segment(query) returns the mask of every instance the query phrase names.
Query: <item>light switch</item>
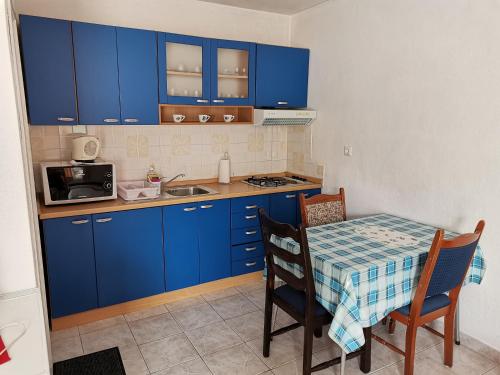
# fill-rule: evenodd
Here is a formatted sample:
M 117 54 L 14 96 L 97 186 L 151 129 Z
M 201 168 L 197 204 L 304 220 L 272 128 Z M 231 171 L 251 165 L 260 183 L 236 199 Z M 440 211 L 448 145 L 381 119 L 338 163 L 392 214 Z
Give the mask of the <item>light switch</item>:
M 344 148 L 344 156 L 350 156 L 348 157 L 352 156 L 353 151 L 352 146 L 348 145 L 345 145 Z

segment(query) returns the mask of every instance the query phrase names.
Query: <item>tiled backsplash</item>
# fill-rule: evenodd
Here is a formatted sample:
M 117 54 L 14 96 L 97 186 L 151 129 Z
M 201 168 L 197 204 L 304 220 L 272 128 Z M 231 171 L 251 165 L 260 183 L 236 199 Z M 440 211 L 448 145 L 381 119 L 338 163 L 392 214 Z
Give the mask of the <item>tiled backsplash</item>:
M 310 128 L 294 128 L 281 126 L 269 127 L 241 125 L 226 126 L 222 125 L 198 126 L 179 125 L 181 126 L 87 126 L 87 134 L 97 136 L 101 142 L 100 158 L 116 163 L 118 180 L 135 180 L 144 178 L 151 164 L 165 177 L 171 177 L 179 173 L 186 173 L 185 179 L 217 178 L 219 161 L 226 151 L 230 154 L 233 175 L 246 175 L 289 171 L 322 177 L 322 168 L 318 168 L 309 158 L 310 144 L 307 140 L 310 135 Z M 40 161 L 70 160 L 71 154 L 72 127 L 62 126 L 30 126 L 31 142 L 37 189 L 41 190 L 39 166 Z

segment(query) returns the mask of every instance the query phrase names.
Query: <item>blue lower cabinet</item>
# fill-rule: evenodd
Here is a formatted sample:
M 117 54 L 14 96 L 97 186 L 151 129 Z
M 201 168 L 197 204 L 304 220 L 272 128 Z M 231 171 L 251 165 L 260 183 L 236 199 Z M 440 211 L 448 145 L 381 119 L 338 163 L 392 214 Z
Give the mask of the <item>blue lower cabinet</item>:
M 301 192 L 305 195 L 305 198 L 309 198 L 315 195 L 321 194 L 321 189 L 310 189 L 308 190 L 300 191 L 297 196 L 297 225 L 302 223 L 301 209 L 300 204 L 300 200 L 299 198 Z
M 297 203 L 299 192 L 287 192 L 285 193 L 278 193 L 270 195 L 270 216 L 272 219 L 282 223 L 287 223 L 296 226 L 297 224 Z
M 196 229 L 198 224 L 197 213 L 198 208 L 196 203 L 186 204 L 168 206 L 163 208 L 164 239 L 165 245 L 165 270 L 166 290 L 170 291 L 187 287 L 199 284 L 200 280 L 200 256 L 198 246 L 198 238 Z
M 165 291 L 162 226 L 162 219 L 161 208 L 143 209 L 92 215 L 93 220 L 97 281 L 99 301 L 99 306 L 101 307 L 158 294 Z
M 216 200 L 198 203 L 198 239 L 200 259 L 200 282 L 203 283 L 231 276 L 230 219 L 230 200 Z
M 234 245 L 260 241 L 262 240 L 261 230 L 260 227 L 247 227 L 249 228 L 231 229 L 231 244 Z
M 264 246 L 262 241 L 256 242 L 239 245 L 232 246 L 231 253 L 231 258 L 233 261 L 238 260 L 242 260 L 250 258 L 260 257 L 264 258 Z
M 253 196 L 238 198 L 233 198 L 231 201 L 231 214 L 240 213 L 253 214 L 257 212 L 258 208 L 264 208 L 268 213 L 269 205 L 269 195 L 256 195 L 258 196 Z
M 233 261 L 232 264 L 232 276 L 235 276 L 247 273 L 263 270 L 264 266 L 264 257 L 257 257 L 255 258 L 251 258 L 243 260 Z
M 88 310 L 98 307 L 93 237 L 91 215 L 84 216 L 43 220 L 43 230 L 49 290 L 49 304 L 52 318 L 55 318 Z

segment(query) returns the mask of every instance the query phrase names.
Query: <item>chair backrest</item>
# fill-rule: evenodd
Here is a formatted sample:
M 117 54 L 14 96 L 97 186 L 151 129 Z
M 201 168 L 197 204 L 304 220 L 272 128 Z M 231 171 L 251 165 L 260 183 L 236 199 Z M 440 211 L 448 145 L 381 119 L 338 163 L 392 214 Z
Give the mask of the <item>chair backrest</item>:
M 299 194 L 302 222 L 306 227 L 310 227 L 338 222 L 346 220 L 346 210 L 344 189 L 340 188 L 339 193 L 334 195 L 320 194 L 307 198 L 306 198 L 304 194 Z
M 312 304 L 314 304 L 315 298 L 315 289 L 306 231 L 304 226 L 300 224 L 297 229 L 289 224 L 280 223 L 273 220 L 266 215 L 265 211 L 261 208 L 259 212 L 262 233 L 266 256 L 267 267 L 268 287 L 274 288 L 274 281 L 276 276 L 293 288 L 300 291 L 304 291 Z M 282 238 L 290 238 L 299 244 L 299 253 L 293 253 L 278 246 L 271 242 L 272 235 Z M 277 264 L 275 257 L 293 265 L 299 265 L 302 270 L 302 274 L 300 277 L 289 271 Z
M 415 314 L 420 315 L 420 311 L 425 298 L 448 292 L 452 304 L 455 304 L 459 293 L 473 257 L 478 243 L 484 229 L 485 223 L 482 219 L 478 223 L 474 232 L 462 235 L 449 240 L 444 240 L 444 231 L 441 229 L 436 232 L 429 254 L 422 273 L 412 305 L 410 316 L 415 308 Z

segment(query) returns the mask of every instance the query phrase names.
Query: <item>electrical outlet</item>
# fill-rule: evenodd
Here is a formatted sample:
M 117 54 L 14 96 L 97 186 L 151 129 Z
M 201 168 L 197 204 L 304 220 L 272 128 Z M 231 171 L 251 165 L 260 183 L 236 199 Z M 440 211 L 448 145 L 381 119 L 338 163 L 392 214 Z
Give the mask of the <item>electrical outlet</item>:
M 348 145 L 345 145 L 344 148 L 344 156 L 348 156 L 348 157 L 352 156 L 353 152 L 353 150 L 352 146 Z

